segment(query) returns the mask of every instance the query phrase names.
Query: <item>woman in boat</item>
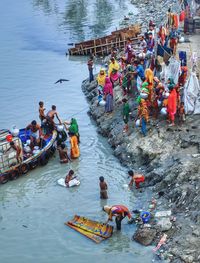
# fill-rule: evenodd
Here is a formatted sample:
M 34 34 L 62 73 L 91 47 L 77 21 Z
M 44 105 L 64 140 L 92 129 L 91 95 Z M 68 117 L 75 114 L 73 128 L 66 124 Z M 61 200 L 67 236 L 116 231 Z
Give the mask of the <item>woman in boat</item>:
M 79 149 L 77 136 L 74 134 L 76 133 L 70 132 L 68 133 L 70 137 L 71 151 L 71 158 L 74 159 L 78 158 L 80 155 L 80 151 Z
M 103 91 L 106 101 L 105 110 L 106 113 L 112 113 L 113 109 L 113 87 L 111 81 L 109 77 L 106 77 L 105 81 L 105 85 Z

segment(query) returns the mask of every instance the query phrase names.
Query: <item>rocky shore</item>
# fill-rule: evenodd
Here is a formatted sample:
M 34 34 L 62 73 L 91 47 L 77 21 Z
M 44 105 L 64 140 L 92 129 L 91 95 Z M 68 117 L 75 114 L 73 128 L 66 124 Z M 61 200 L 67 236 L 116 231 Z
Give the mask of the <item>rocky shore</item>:
M 135 127 L 135 119 L 137 115 L 137 104 L 135 98 L 129 98 L 129 104 L 131 107 L 131 114 L 130 129 L 128 134 L 123 134 L 122 103 L 123 94 L 120 86 L 115 86 L 114 91 L 115 107 L 112 115 L 106 115 L 104 112 L 104 107 L 97 106 L 97 85 L 94 80 L 91 84 L 86 79 L 82 84 L 82 89 L 87 99 L 90 106 L 89 114 L 95 120 L 98 127 L 98 132 L 109 139 L 107 140 L 113 149 L 114 155 L 128 168 L 132 168 L 137 171 L 141 171 L 145 174 L 146 180 L 144 187 L 150 187 L 155 194 L 157 201 L 157 209 L 171 211 L 175 219 L 169 226 L 166 231 L 165 227 L 159 229 L 159 236 L 163 231 L 168 234 L 167 243 L 162 248 L 160 255 L 162 259 L 166 259 L 170 262 L 180 262 L 191 263 L 200 262 L 200 254 L 199 250 L 200 244 L 200 179 L 200 122 L 199 115 L 188 115 L 185 122 L 182 126 L 178 124 L 173 127 L 169 127 L 166 122 L 166 117 L 160 116 L 158 120 L 151 119 L 148 125 L 148 135 L 144 138 L 140 132 L 140 128 Z M 135 19 L 146 28 L 150 18 L 158 25 L 166 19 L 166 14 L 169 7 L 177 11 L 180 9 L 179 1 L 173 0 L 152 0 L 138 1 L 132 0 L 131 2 L 137 6 L 140 12 Z M 148 236 L 156 236 L 154 229 L 151 229 Z M 135 237 L 137 240 L 137 232 Z
M 148 127 L 148 137 L 143 137 L 140 132 L 140 129 L 135 127 L 134 122 L 136 115 L 136 103 L 134 99 L 128 100 L 132 110 L 132 121 L 129 122 L 131 127 L 128 135 L 123 133 L 122 106 L 122 92 L 120 86 L 116 86 L 114 90 L 115 98 L 115 109 L 112 115 L 106 115 L 104 112 L 104 107 L 97 106 L 97 95 L 96 82 L 89 83 L 86 79 L 82 85 L 82 89 L 89 103 L 90 107 L 89 115 L 96 121 L 98 128 L 98 132 L 109 139 L 108 141 L 112 148 L 114 153 L 124 165 L 135 170 L 144 172 L 146 178 L 145 187 L 151 187 L 153 192 L 158 199 L 158 207 L 165 210 L 171 210 L 173 214 L 177 219 L 168 234 L 167 248 L 167 252 L 171 257 L 171 262 L 199 262 L 200 231 L 199 227 L 200 223 L 200 213 L 199 209 L 200 205 L 200 164 L 200 123 L 199 116 L 188 116 L 185 123 L 182 126 L 168 127 L 164 118 L 157 121 L 151 121 Z M 162 193 L 161 197 L 156 194 Z
M 139 12 L 135 18 L 135 22 L 139 23 L 146 28 L 148 24 L 150 19 L 152 19 L 157 25 L 161 25 L 166 19 L 166 15 L 169 8 L 173 11 L 173 10 L 177 12 L 180 10 L 180 4 L 178 0 L 131 0 L 132 5 L 133 4 L 138 8 Z

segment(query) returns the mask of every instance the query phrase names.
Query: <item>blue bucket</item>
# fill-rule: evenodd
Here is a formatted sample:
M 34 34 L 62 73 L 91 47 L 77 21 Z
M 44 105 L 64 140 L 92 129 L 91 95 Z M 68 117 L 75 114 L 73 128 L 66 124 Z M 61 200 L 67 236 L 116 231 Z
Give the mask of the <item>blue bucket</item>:
M 151 215 L 150 212 L 142 212 L 140 216 L 143 222 L 144 223 L 148 223 L 150 219 Z

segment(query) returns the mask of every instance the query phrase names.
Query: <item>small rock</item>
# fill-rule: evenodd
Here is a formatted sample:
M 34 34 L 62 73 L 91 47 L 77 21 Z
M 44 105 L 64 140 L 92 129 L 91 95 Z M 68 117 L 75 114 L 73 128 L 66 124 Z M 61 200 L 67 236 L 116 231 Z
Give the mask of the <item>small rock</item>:
M 194 257 L 190 255 L 182 255 L 181 258 L 185 263 L 190 263 L 194 262 Z
M 160 211 L 156 212 L 155 217 L 159 217 L 157 218 L 163 217 L 167 217 L 171 216 L 171 210 L 168 210 L 164 211 Z
M 194 229 L 196 230 L 193 230 L 192 234 L 197 237 L 199 237 L 200 235 L 200 231 L 198 229 Z
M 169 218 L 160 218 L 157 223 L 157 224 L 161 229 L 161 231 L 169 231 L 167 230 L 171 229 L 172 225 L 172 223 L 171 223 Z

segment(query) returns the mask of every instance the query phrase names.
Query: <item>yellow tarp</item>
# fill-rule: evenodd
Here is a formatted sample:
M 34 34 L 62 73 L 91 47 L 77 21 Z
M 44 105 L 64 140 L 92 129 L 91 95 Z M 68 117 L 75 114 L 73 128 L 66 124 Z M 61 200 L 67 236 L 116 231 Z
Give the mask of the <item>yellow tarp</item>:
M 112 226 L 99 222 L 91 220 L 87 218 L 76 215 L 75 215 L 73 219 L 72 220 L 65 223 L 67 225 L 70 227 L 83 235 L 84 235 L 97 243 L 99 243 L 104 240 L 112 236 L 113 228 Z

